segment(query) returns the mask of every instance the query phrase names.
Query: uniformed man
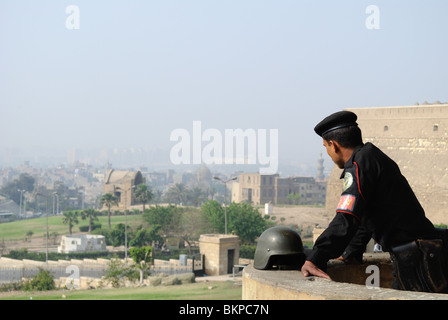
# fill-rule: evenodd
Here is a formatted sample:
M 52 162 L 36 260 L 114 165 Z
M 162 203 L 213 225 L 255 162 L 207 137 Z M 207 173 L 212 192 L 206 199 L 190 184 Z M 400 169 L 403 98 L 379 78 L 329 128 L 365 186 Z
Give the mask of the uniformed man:
M 425 216 L 424 211 L 411 188 L 396 163 L 371 143 L 363 143 L 361 131 L 357 123 L 357 116 L 353 112 L 341 111 L 327 117 L 315 127 L 315 132 L 323 138 L 323 142 L 328 154 L 339 168 L 344 170 L 341 176 L 343 180 L 342 194 L 336 209 L 336 215 L 328 227 L 316 241 L 313 249 L 300 271 L 306 276 L 312 275 L 330 279 L 329 275 L 325 272 L 328 260 L 338 258 L 345 260 L 355 259 L 359 260 L 365 250 L 367 244 L 372 237 L 382 246 L 383 251 L 390 252 L 394 270 L 395 281 L 393 286 L 397 289 L 430 292 L 445 292 L 448 285 L 445 275 L 443 246 L 441 234 Z

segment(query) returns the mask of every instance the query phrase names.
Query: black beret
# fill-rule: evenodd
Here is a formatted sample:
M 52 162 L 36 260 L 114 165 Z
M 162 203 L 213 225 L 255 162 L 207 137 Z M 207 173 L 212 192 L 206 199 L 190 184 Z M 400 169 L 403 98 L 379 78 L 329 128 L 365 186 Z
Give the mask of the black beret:
M 314 131 L 321 137 L 327 133 L 342 128 L 352 126 L 359 126 L 356 122 L 358 116 L 354 113 L 349 111 L 341 111 L 333 114 L 323 119 L 320 123 L 315 126 Z

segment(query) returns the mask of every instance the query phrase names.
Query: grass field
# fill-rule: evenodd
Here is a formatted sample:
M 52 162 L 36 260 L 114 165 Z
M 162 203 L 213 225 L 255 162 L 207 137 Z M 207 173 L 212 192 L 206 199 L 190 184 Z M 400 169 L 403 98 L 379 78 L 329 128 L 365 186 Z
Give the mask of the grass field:
M 217 281 L 215 282 L 201 282 L 172 286 L 147 287 L 131 288 L 107 289 L 79 290 L 68 291 L 64 290 L 45 292 L 26 292 L 0 293 L 0 300 L 95 300 L 241 300 L 242 296 L 242 290 L 241 283 L 230 281 Z
M 0 240 L 9 241 L 16 241 L 23 240 L 28 230 L 33 232 L 32 238 L 41 238 L 45 235 L 47 222 L 47 217 L 42 217 L 40 218 L 32 219 L 3 223 L 0 224 Z M 49 233 L 56 232 L 60 235 L 70 234 L 68 226 L 63 224 L 63 216 L 49 216 L 48 223 Z M 134 229 L 139 225 L 143 223 L 142 215 L 127 215 L 127 225 Z M 75 233 L 79 233 L 79 226 L 88 226 L 88 221 L 79 218 L 79 223 L 74 225 L 72 232 Z M 125 216 L 111 216 L 111 224 L 113 225 L 125 222 Z M 99 222 L 102 226 L 102 228 L 107 228 L 108 224 L 108 220 L 107 216 L 99 216 Z
M 237 283 L 230 281 L 217 281 L 215 282 L 201 282 L 172 286 L 147 287 L 109 289 L 77 290 L 70 291 L 64 290 L 59 290 L 47 292 L 12 292 L 0 293 L 0 300 L 115 300 L 241 300 L 242 292 L 241 282 Z M 46 231 L 47 221 L 45 216 L 40 218 L 3 223 L 0 224 L 0 241 L 4 240 L 6 242 L 23 241 L 27 232 L 32 230 L 33 234 L 32 239 L 42 239 Z M 55 231 L 61 235 L 68 234 L 68 226 L 63 224 L 63 216 L 48 216 L 48 226 L 50 234 Z M 127 224 L 133 229 L 144 223 L 141 215 L 127 215 Z M 111 216 L 111 222 L 112 226 L 126 221 L 124 216 Z M 73 233 L 79 233 L 79 226 L 84 226 L 88 225 L 88 221 L 79 219 L 79 223 L 73 227 Z M 100 216 L 98 222 L 101 223 L 103 228 L 107 228 L 108 222 L 107 216 Z

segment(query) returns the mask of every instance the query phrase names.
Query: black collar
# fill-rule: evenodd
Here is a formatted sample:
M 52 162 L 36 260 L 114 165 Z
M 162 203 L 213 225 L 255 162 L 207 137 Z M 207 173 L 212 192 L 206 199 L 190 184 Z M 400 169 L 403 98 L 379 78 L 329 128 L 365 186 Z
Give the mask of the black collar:
M 345 174 L 345 170 L 353 165 L 354 159 L 355 154 L 363 147 L 364 147 L 365 144 L 363 144 L 356 147 L 355 148 L 350 158 L 344 165 L 344 169 L 341 175 L 340 179 L 344 178 Z

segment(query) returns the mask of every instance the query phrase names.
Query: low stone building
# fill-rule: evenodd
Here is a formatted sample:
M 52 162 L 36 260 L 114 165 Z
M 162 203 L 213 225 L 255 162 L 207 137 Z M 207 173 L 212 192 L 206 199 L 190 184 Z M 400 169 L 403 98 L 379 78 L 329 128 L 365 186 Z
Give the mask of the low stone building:
M 234 265 L 238 265 L 240 244 L 241 242 L 238 236 L 233 235 L 213 234 L 204 234 L 200 236 L 199 243 L 201 254 L 205 256 L 205 263 L 204 270 L 207 275 L 214 275 L 232 274 Z
M 58 248 L 58 252 L 61 253 L 89 252 L 107 251 L 105 237 L 101 235 L 67 235 L 62 237 L 61 244 Z

